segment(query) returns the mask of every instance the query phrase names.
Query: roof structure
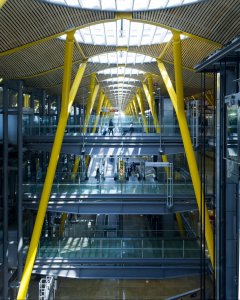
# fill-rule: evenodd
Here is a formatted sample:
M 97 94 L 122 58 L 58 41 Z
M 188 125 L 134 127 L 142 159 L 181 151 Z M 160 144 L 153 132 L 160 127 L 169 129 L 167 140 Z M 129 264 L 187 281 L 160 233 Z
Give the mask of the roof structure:
M 92 1 L 78 0 L 45 1 L 33 0 L 8 0 L 0 11 L 0 76 L 3 80 L 12 79 L 23 79 L 26 86 L 44 89 L 50 94 L 61 95 L 65 44 L 64 35 L 70 30 L 76 28 L 76 41 L 74 46 L 72 75 L 73 79 L 81 62 L 88 59 L 87 67 L 76 98 L 77 102 L 82 102 L 92 73 L 97 73 L 97 80 L 114 107 L 119 106 L 118 101 L 121 97 L 121 109 L 125 108 L 145 79 L 148 73 L 153 74 L 154 87 L 161 90 L 161 94 L 167 94 L 156 62 L 159 57 L 164 64 L 174 84 L 174 67 L 173 62 L 172 29 L 181 33 L 184 91 L 186 98 L 200 92 L 201 82 L 201 75 L 195 72 L 194 66 L 237 36 L 240 31 L 239 17 L 240 13 L 240 0 L 207 0 L 203 1 L 177 0 L 162 1 L 148 0 L 118 0 L 114 1 L 96 0 Z M 210 73 L 207 84 L 210 89 L 214 81 Z M 166 3 L 159 7 L 155 7 L 160 3 Z

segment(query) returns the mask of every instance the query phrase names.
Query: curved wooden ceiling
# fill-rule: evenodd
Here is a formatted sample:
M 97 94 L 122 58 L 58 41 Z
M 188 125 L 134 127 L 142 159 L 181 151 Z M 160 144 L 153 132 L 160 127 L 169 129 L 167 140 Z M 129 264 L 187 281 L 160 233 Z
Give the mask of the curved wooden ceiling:
M 56 5 L 34 0 L 8 0 L 0 11 L 0 75 L 4 80 L 21 78 L 25 80 L 25 85 L 32 87 L 42 88 L 53 94 L 61 94 L 61 84 L 63 75 L 64 47 L 65 42 L 57 38 L 71 28 L 79 28 L 101 22 L 116 20 L 116 13 L 112 12 L 94 11 Z M 188 35 L 187 39 L 182 40 L 182 52 L 184 87 L 185 96 L 190 96 L 199 92 L 201 83 L 200 75 L 194 72 L 195 65 L 225 44 L 229 42 L 240 33 L 239 17 L 240 13 L 240 0 L 209 0 L 181 7 L 150 11 L 132 13 L 132 21 L 147 22 L 168 28 L 172 28 Z M 74 48 L 72 78 L 74 78 L 78 67 L 85 57 L 90 57 L 104 53 L 116 51 L 116 46 L 101 46 L 81 44 L 82 53 L 75 44 Z M 89 84 L 90 74 L 111 67 L 116 67 L 116 64 L 110 64 L 89 63 L 76 100 L 81 101 L 81 88 L 87 88 Z M 156 62 L 130 66 L 154 75 L 155 85 L 161 88 L 161 93 L 166 93 Z M 127 48 L 129 51 L 144 54 L 155 58 L 160 56 L 166 44 Z M 170 43 L 161 58 L 165 65 L 173 82 L 174 78 L 173 57 L 172 44 Z M 110 77 L 110 75 L 97 75 L 101 85 L 102 80 Z M 208 86 L 212 86 L 212 79 L 209 75 Z M 114 102 L 114 98 L 108 93 L 109 98 Z

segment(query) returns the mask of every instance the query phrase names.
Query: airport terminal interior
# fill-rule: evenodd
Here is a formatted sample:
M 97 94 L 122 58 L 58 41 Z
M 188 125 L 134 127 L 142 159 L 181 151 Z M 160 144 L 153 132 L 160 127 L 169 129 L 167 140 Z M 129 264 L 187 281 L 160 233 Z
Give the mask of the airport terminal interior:
M 204 299 L 233 300 L 240 299 L 240 173 L 240 0 L 4 0 L 0 0 L 0 249 L 0 299 L 59 300 L 119 300 Z

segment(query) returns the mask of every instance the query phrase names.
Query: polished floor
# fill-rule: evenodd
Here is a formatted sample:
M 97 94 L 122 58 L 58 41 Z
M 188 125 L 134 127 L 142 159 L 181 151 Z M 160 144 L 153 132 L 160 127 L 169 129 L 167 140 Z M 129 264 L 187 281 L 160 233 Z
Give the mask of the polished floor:
M 162 300 L 200 287 L 201 278 L 198 276 L 190 276 L 192 277 L 177 278 L 158 280 L 90 280 L 84 280 L 59 278 L 57 283 L 56 300 Z M 34 300 L 38 299 L 38 287 L 39 277 L 35 277 L 31 282 L 29 293 L 29 300 Z M 212 299 L 211 282 L 208 277 L 206 284 L 206 299 Z M 198 293 L 194 299 L 195 300 L 200 299 L 200 295 Z M 188 296 L 183 299 L 193 299 Z

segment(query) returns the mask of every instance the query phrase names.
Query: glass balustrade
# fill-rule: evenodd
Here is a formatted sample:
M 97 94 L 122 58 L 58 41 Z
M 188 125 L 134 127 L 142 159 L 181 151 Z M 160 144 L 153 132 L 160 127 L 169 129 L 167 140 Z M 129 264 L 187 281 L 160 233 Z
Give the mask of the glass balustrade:
M 150 119 L 147 125 L 148 134 L 141 119 L 142 118 L 125 117 L 123 118 L 113 118 L 114 130 L 114 135 L 116 136 L 143 135 L 147 134 L 148 135 L 156 134 L 156 128 L 151 120 Z M 34 116 L 28 115 L 24 115 L 23 122 L 23 134 L 27 136 L 30 135 L 47 135 L 55 134 L 57 127 L 57 116 L 48 116 L 40 117 L 36 115 Z M 105 132 L 107 136 L 108 134 L 109 118 L 97 118 L 94 116 L 91 116 L 90 120 L 87 127 L 86 135 L 104 136 Z M 65 134 L 72 135 L 82 135 L 84 126 L 83 120 L 75 120 L 71 117 L 68 121 L 65 132 Z M 163 124 L 159 126 L 162 136 L 180 136 L 180 132 L 178 124 L 169 124 L 169 121 L 167 124 Z M 97 119 L 97 123 L 96 132 L 92 133 L 94 127 L 95 119 Z M 131 123 L 133 123 L 133 130 L 129 128 Z
M 82 195 L 106 195 L 110 194 L 115 195 L 152 195 L 167 196 L 167 188 L 166 184 L 156 183 L 147 183 L 143 182 L 139 183 L 119 182 L 114 182 L 86 183 L 85 182 L 78 184 L 53 184 L 51 198 L 57 195 L 58 199 L 73 199 L 77 198 Z M 191 183 L 187 184 L 184 183 L 180 184 L 173 184 L 173 196 L 189 196 L 194 195 L 193 187 Z M 42 192 L 43 186 L 42 182 L 38 184 L 34 183 L 29 183 L 27 184 L 23 184 L 23 192 L 27 198 L 28 194 L 30 198 L 34 195 L 38 196 Z
M 46 238 L 41 239 L 38 249 L 37 259 L 68 259 L 72 260 L 81 259 L 141 259 L 188 258 L 200 258 L 200 247 L 197 239 L 184 238 L 186 239 L 178 238 L 165 239 L 159 238 L 112 238 L 80 237 L 52 238 Z M 23 250 L 26 252 L 28 247 L 26 244 Z

